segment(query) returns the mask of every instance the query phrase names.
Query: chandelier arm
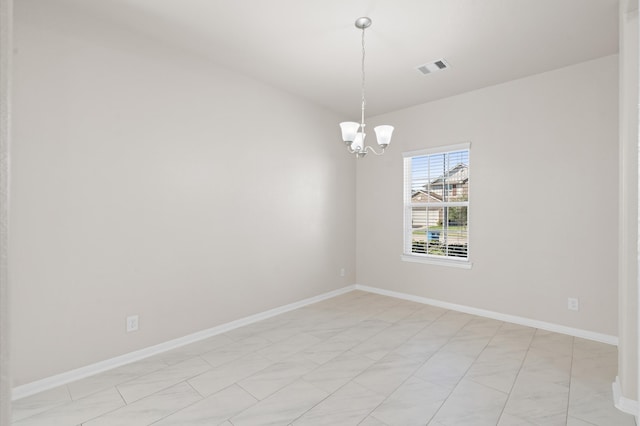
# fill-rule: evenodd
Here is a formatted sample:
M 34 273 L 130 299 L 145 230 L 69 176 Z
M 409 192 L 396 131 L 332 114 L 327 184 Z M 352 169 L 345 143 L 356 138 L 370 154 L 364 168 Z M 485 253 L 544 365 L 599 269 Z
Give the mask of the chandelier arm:
M 384 154 L 385 150 L 383 147 L 380 153 L 376 152 L 374 148 L 371 146 L 367 146 L 364 148 L 364 152 L 365 152 L 369 151 L 378 156 L 380 156 Z
M 347 149 L 350 154 L 356 154 L 354 155 L 358 158 L 363 158 L 367 153 L 367 148 L 371 148 L 369 147 L 365 147 L 364 149 L 360 150 L 355 150 L 348 146 Z M 382 155 L 380 154 L 375 153 L 375 151 L 371 151 L 373 152 L 377 155 Z

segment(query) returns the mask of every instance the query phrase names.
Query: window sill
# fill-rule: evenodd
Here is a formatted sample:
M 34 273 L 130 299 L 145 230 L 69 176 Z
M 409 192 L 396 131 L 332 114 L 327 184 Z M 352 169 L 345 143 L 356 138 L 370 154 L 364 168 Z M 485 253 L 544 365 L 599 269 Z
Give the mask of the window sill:
M 451 267 L 465 269 L 471 269 L 473 265 L 470 261 L 466 260 L 437 259 L 430 257 L 415 256 L 403 254 L 401 257 L 401 261 L 428 264 Z

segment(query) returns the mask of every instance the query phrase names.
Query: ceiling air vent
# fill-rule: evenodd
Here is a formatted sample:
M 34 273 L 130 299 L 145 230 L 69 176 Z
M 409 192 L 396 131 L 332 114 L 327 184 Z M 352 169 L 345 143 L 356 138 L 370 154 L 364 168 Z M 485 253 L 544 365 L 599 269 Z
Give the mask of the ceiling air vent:
M 450 66 L 444 59 L 440 59 L 423 65 L 418 66 L 417 69 L 419 71 L 424 75 L 432 73 L 438 71 L 444 70 L 450 67 Z

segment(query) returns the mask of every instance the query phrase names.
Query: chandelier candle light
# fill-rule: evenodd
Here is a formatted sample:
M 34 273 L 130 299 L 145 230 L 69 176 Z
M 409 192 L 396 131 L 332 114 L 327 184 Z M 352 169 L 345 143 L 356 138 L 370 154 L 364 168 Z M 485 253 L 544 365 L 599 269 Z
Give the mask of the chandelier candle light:
M 360 17 L 355 22 L 355 26 L 362 31 L 362 74 L 361 97 L 361 122 L 344 122 L 340 123 L 343 140 L 347 146 L 350 153 L 355 154 L 357 158 L 362 158 L 370 151 L 377 155 L 382 155 L 389 144 L 394 127 L 389 125 L 382 125 L 374 128 L 378 144 L 381 148 L 381 152 L 377 153 L 373 147 L 364 145 L 366 135 L 364 118 L 365 110 L 365 70 L 364 66 L 365 60 L 365 29 L 371 26 L 372 22 L 370 18 L 366 17 Z

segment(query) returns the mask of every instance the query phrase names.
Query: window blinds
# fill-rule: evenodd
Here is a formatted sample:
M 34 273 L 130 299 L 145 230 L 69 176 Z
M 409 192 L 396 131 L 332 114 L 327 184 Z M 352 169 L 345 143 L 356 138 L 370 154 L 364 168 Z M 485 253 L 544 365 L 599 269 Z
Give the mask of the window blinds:
M 468 260 L 468 232 L 469 186 L 469 143 L 442 148 L 404 153 L 404 203 L 405 219 L 404 230 L 405 254 L 417 256 L 447 258 L 454 260 Z

